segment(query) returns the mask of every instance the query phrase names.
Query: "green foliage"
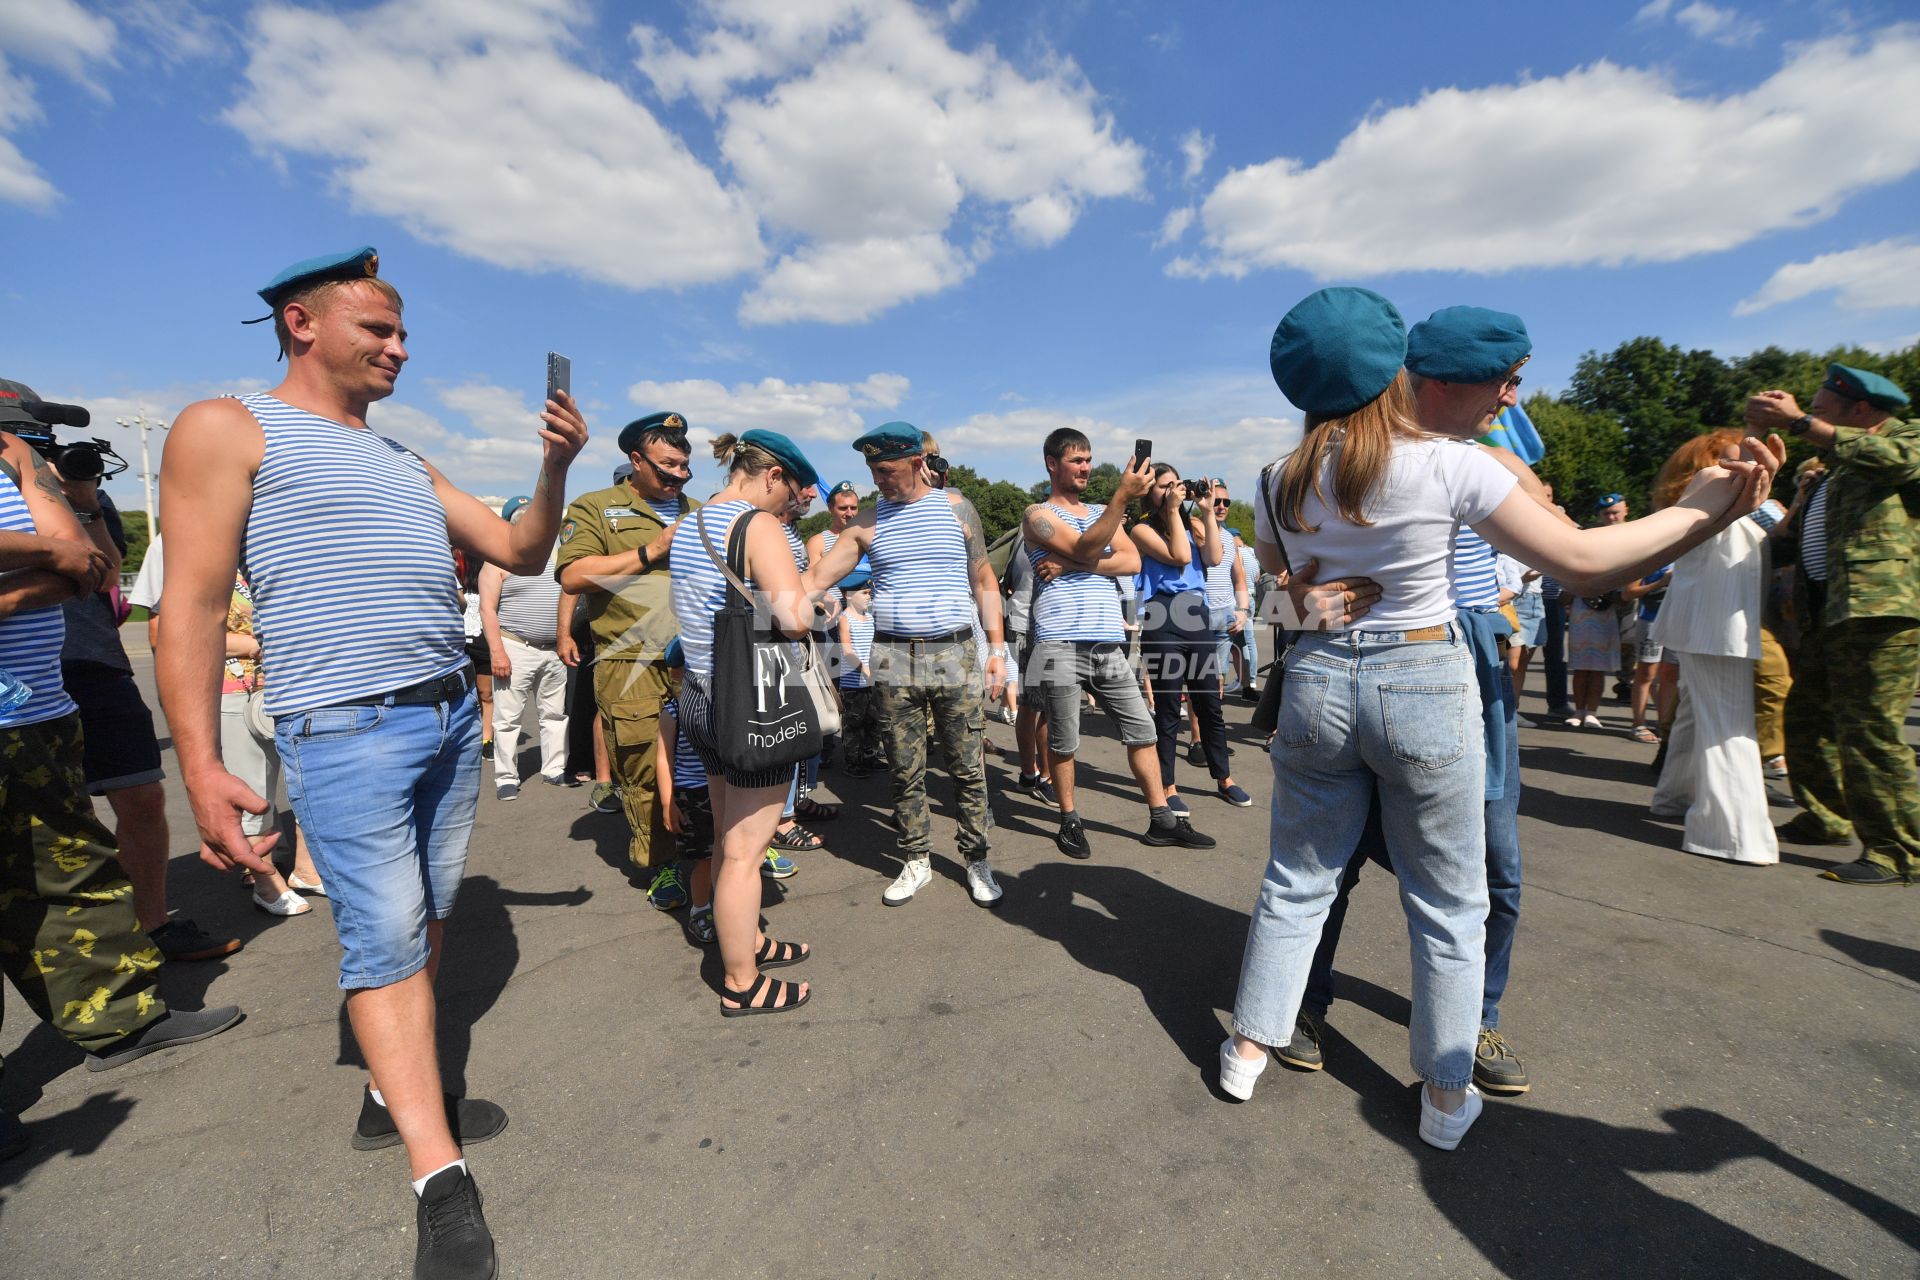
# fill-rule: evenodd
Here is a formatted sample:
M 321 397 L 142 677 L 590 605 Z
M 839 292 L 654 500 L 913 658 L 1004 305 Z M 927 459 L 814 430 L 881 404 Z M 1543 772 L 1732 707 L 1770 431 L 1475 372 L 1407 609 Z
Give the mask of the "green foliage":
M 1595 500 L 1603 494 L 1630 490 L 1624 463 L 1626 434 L 1617 420 L 1604 413 L 1585 411 L 1538 393 L 1523 406 L 1545 444 L 1545 457 L 1534 469 L 1542 480 L 1553 486 L 1558 502 L 1577 519 L 1590 511 Z
M 150 542 L 147 515 L 144 510 L 129 511 L 124 509 L 119 512 L 127 545 L 123 561 L 123 573 L 130 574 L 137 573 L 143 561 Z
M 987 481 L 970 467 L 957 463 L 950 466 L 948 477 L 949 487 L 959 490 L 973 505 L 980 516 L 987 537 L 990 542 L 1020 523 L 1026 509 L 1034 499 L 1025 491 L 1008 481 Z

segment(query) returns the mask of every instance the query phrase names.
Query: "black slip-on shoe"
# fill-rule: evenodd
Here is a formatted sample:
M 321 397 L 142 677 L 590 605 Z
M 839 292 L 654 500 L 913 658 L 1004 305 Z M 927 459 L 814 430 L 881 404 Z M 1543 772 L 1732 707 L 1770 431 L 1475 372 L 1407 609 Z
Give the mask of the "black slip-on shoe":
M 450 1131 L 455 1143 L 463 1148 L 485 1142 L 498 1134 L 507 1126 L 508 1118 L 503 1108 L 490 1102 L 444 1094 L 446 1113 Z M 370 1088 L 363 1088 L 363 1105 L 351 1142 L 354 1149 L 364 1151 L 381 1149 L 399 1144 L 402 1139 L 387 1107 L 375 1099 Z
M 1820 846 L 1849 846 L 1854 842 L 1851 831 L 1836 832 L 1826 828 L 1809 814 L 1803 813 L 1775 828 L 1777 838 L 1791 843 Z
M 1142 842 L 1152 846 L 1179 846 L 1195 849 L 1212 849 L 1218 844 L 1215 839 L 1197 831 L 1188 818 L 1176 815 L 1171 825 L 1163 826 L 1150 822 L 1148 829 L 1141 836 Z
M 237 938 L 220 938 L 202 931 L 191 919 L 176 917 L 148 932 L 148 936 L 169 962 L 192 962 L 222 958 L 243 949 L 244 942 Z
M 1274 1056 L 1285 1065 L 1299 1070 L 1318 1071 L 1323 1069 L 1324 1063 L 1321 1041 L 1322 1018 L 1304 1009 L 1297 1015 L 1293 1035 L 1287 1044 L 1273 1050 Z
M 1881 887 L 1904 886 L 1911 883 L 1911 878 L 1863 858 L 1852 862 L 1833 867 L 1819 873 L 1820 878 L 1842 884 L 1863 887 Z
M 491 1280 L 497 1273 L 497 1260 L 493 1239 L 484 1219 L 479 1191 L 471 1175 L 456 1165 L 433 1175 L 417 1198 L 417 1241 L 414 1280 Z
M 117 1042 L 108 1051 L 87 1054 L 86 1064 L 89 1071 L 96 1072 L 110 1070 L 161 1049 L 207 1039 L 228 1029 L 242 1021 L 244 1016 L 237 1006 L 222 1006 L 211 1009 L 189 1012 L 170 1010 L 162 1017 Z

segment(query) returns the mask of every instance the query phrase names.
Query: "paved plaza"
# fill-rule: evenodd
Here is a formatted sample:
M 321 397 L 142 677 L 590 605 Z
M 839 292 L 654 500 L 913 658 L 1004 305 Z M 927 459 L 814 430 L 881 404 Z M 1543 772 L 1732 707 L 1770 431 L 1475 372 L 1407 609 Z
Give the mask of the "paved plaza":
M 1257 804 L 1238 811 L 1204 794 L 1204 771 L 1182 767 L 1198 826 L 1221 840 L 1214 852 L 1149 849 L 1133 838 L 1146 819 L 1107 721 L 1090 714 L 1080 784 L 1094 860 L 1069 863 L 1052 846 L 1053 814 L 1012 790 L 1011 728 L 988 729 L 1002 907 L 982 911 L 965 894 L 944 778 L 935 777 L 935 883 L 900 910 L 879 901 L 894 868 L 883 777 L 827 784 L 848 807 L 795 878 L 766 890 L 770 933 L 813 943 L 811 1005 L 792 1016 L 720 1019 L 717 954 L 688 945 L 677 918 L 653 912 L 624 873 L 625 821 L 586 810 L 584 791 L 532 785 L 505 805 L 487 788 L 441 977 L 441 1044 L 450 1081 L 509 1109 L 510 1128 L 470 1153 L 507 1277 L 633 1277 L 1914 1276 L 1920 1261 L 1920 890 L 1855 890 L 1817 880 L 1814 871 L 1853 853 L 1788 847 L 1771 869 L 1728 865 L 1678 852 L 1678 826 L 1647 815 L 1651 751 L 1614 732 L 1524 731 L 1526 889 L 1503 1025 L 1536 1084 L 1522 1100 L 1494 1100 L 1457 1153 L 1422 1146 L 1406 1042 L 1407 940 L 1389 876 L 1370 868 L 1348 922 L 1323 1074 L 1269 1067 L 1250 1103 L 1232 1104 L 1210 1084 L 1266 845 L 1271 773 L 1237 700 L 1229 712 L 1236 776 Z M 163 989 L 178 1004 L 239 1003 L 248 1019 L 228 1034 L 96 1075 L 7 990 L 0 1097 L 32 1130 L 34 1150 L 0 1167 L 0 1276 L 350 1277 L 407 1275 L 415 1220 L 403 1152 L 350 1149 L 362 1075 L 344 1025 L 327 904 L 286 922 L 253 911 L 242 888 L 197 862 L 185 795 L 172 780 L 174 905 L 212 931 L 242 933 L 248 947 L 226 962 L 169 966 Z M 151 699 L 151 657 L 134 657 Z

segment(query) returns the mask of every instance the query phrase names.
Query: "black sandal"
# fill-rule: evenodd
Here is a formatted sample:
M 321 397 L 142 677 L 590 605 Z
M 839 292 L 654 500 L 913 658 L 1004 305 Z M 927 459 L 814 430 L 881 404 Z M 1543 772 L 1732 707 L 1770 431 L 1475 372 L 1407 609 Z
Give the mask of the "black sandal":
M 726 986 L 723 979 L 723 1003 L 720 1011 L 724 1018 L 784 1012 L 799 1008 L 811 999 L 810 991 L 789 1003 L 785 1002 L 789 991 L 798 991 L 799 984 L 770 978 L 762 972 L 746 992 L 737 992 Z M 765 991 L 767 995 L 767 1003 L 759 1005 L 753 1003 Z M 729 998 L 740 1002 L 737 1007 L 729 1007 L 724 1001 Z
M 763 935 L 763 942 L 755 955 L 756 967 L 763 969 L 794 965 L 808 958 L 811 950 L 803 944 L 778 942 L 769 936 Z
M 823 841 L 820 836 L 797 824 L 785 830 L 777 830 L 771 842 L 774 847 L 787 851 L 806 852 L 816 851 L 823 847 Z
M 809 797 L 802 797 L 797 800 L 795 807 L 795 817 L 809 821 L 825 822 L 837 819 L 841 811 L 838 804 L 823 804 L 816 802 Z

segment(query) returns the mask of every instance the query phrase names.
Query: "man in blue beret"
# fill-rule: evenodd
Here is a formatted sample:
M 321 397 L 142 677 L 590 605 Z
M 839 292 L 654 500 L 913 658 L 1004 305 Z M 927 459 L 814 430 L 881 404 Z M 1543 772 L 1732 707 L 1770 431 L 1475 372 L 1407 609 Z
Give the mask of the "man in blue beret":
M 1860 859 L 1821 872 L 1822 879 L 1858 886 L 1906 885 L 1920 875 L 1920 790 L 1902 728 L 1920 673 L 1920 421 L 1902 418 L 1910 403 L 1906 392 L 1881 374 L 1835 362 L 1805 411 L 1785 390 L 1759 392 L 1745 406 L 1748 432 L 1762 434 L 1784 428 L 1822 451 L 1829 475 L 1801 515 L 1808 527 L 1825 529 L 1824 585 L 1804 563 L 1796 577 L 1797 594 L 1810 606 L 1801 611 L 1801 641 L 1786 709 L 1786 755 L 1792 789 L 1805 812 L 1778 829 L 1784 839 L 1813 844 L 1847 844 L 1857 834 L 1864 849 Z
M 461 599 L 451 568 L 455 550 L 523 575 L 543 568 L 561 523 L 567 470 L 587 440 L 587 426 L 566 392 L 547 401 L 536 425 L 543 455 L 530 503 L 511 524 L 456 487 L 426 459 L 368 428 L 369 408 L 391 394 L 408 357 L 401 299 L 368 249 L 297 264 L 264 289 L 288 371 L 272 392 L 190 404 L 172 426 L 159 480 L 167 521 L 167 600 L 157 661 L 161 693 L 207 862 L 267 874 L 277 834 L 248 839 L 240 815 L 266 812 L 270 802 L 225 768 L 219 753 L 219 675 L 234 574 L 244 554 L 253 594 L 253 629 L 270 673 L 264 705 L 291 776 L 293 807 L 334 905 L 347 1013 L 371 1074 L 352 1141 L 358 1150 L 404 1144 L 417 1198 L 416 1277 L 493 1276 L 495 1248 L 461 1149 L 501 1132 L 507 1118 L 497 1105 L 443 1094 L 436 1049 L 434 980 L 443 932 L 463 875 L 481 779 L 481 729 L 473 669 L 464 652 Z
M 879 497 L 874 507 L 858 514 L 807 575 L 810 590 L 822 591 L 843 579 L 865 554 L 870 565 L 874 638 L 870 667 L 889 744 L 893 800 L 899 823 L 904 869 L 883 894 L 885 905 L 903 905 L 932 880 L 926 768 L 928 725 L 939 738 L 956 791 L 960 846 L 972 900 L 980 906 L 995 906 L 1002 894 L 988 860 L 990 827 L 983 755 L 985 697 L 997 700 L 1004 684 L 1006 659 L 999 584 L 988 558 L 984 527 L 975 508 L 958 490 L 936 490 L 926 465 L 923 434 L 911 424 L 893 421 L 862 435 L 852 445 L 866 461 Z M 974 637 L 976 620 L 991 645 L 983 674 Z
M 1472 651 L 1480 691 L 1487 763 L 1485 785 L 1485 848 L 1489 895 L 1482 1013 L 1473 1076 L 1482 1092 L 1515 1096 L 1531 1088 L 1524 1067 L 1497 1027 L 1519 913 L 1522 867 L 1517 818 L 1521 788 L 1517 734 L 1517 702 L 1505 659 L 1512 628 L 1503 615 L 1493 547 L 1464 525 L 1456 532 L 1452 584 L 1458 620 Z M 1554 508 L 1537 478 L 1514 454 L 1477 443 L 1495 414 L 1517 400 L 1521 369 L 1532 355 L 1529 333 L 1519 316 L 1478 307 L 1458 306 L 1440 310 L 1407 332 L 1405 365 L 1412 384 L 1421 427 L 1486 452 L 1510 468 L 1542 505 Z M 1312 1070 L 1322 1065 L 1319 1031 L 1332 1001 L 1332 967 L 1352 889 L 1367 858 L 1390 865 L 1376 803 L 1322 932 L 1293 1039 L 1278 1055 L 1291 1065 Z

